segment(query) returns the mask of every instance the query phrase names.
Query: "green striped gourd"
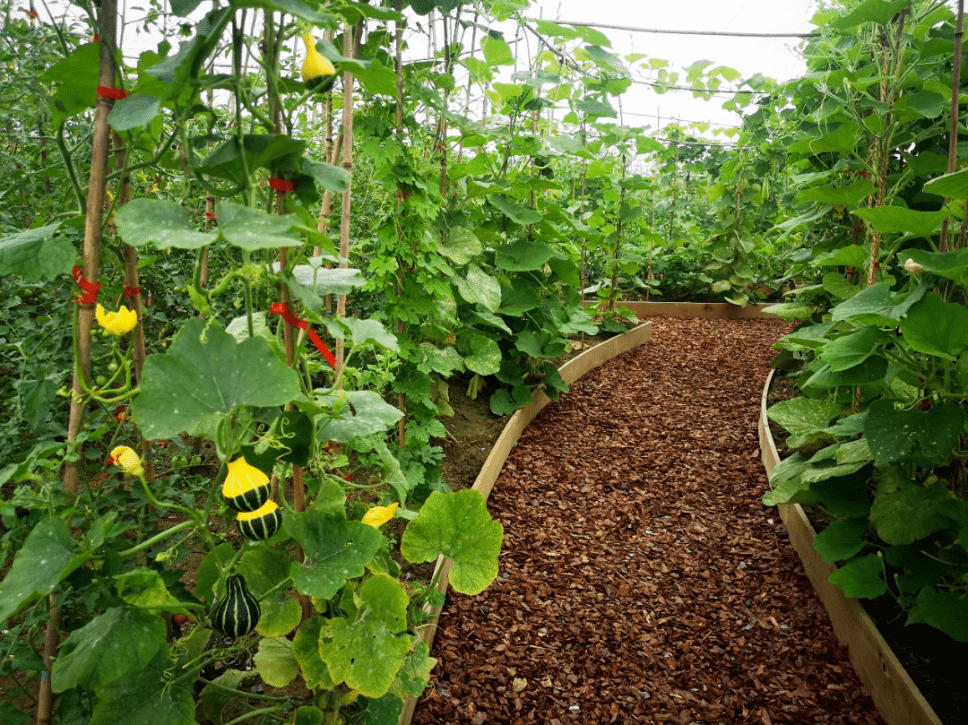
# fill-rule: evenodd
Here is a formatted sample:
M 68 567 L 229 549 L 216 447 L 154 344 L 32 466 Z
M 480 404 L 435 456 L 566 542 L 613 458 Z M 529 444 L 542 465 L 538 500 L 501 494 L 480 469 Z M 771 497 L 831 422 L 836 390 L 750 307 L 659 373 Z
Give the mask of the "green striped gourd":
M 236 517 L 239 529 L 244 537 L 253 541 L 261 541 L 269 538 L 277 532 L 282 522 L 283 512 L 275 502 L 270 500 L 265 503 L 262 507 L 255 511 L 238 513 Z
M 236 574 L 229 577 L 226 582 L 226 593 L 224 597 L 216 601 L 211 610 L 210 617 L 213 627 L 226 635 L 236 639 L 246 635 L 255 629 L 261 616 L 261 609 L 259 603 L 249 591 L 242 575 Z

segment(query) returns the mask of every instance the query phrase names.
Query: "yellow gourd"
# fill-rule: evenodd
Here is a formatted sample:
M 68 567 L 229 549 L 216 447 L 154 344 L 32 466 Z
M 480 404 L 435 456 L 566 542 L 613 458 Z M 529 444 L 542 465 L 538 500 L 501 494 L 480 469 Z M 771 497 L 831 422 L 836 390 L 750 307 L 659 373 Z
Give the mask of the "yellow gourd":
M 312 86 L 314 82 L 318 83 L 321 78 L 334 75 L 336 71 L 331 61 L 316 50 L 315 42 L 310 32 L 308 32 L 302 35 L 307 51 L 306 57 L 302 65 L 301 72 L 302 79 L 309 85 Z

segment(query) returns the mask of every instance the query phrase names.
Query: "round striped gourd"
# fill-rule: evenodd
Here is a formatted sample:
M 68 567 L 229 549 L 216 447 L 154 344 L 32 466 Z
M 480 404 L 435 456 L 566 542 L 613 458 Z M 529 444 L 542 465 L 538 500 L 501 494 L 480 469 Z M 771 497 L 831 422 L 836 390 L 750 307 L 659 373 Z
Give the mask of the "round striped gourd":
M 243 456 L 238 456 L 227 464 L 228 472 L 222 487 L 222 493 L 227 505 L 236 512 L 253 512 L 259 510 L 269 500 L 270 488 L 268 476 L 264 472 L 248 463 Z
M 270 500 L 265 503 L 262 507 L 255 511 L 238 513 L 236 517 L 239 529 L 244 537 L 253 541 L 260 541 L 270 538 L 278 531 L 282 521 L 283 512 L 275 502 Z
M 226 582 L 226 593 L 224 597 L 216 601 L 211 610 L 210 617 L 213 627 L 227 636 L 237 639 L 253 631 L 258 623 L 261 615 L 261 609 L 259 603 L 249 591 L 242 575 L 236 574 L 229 577 Z

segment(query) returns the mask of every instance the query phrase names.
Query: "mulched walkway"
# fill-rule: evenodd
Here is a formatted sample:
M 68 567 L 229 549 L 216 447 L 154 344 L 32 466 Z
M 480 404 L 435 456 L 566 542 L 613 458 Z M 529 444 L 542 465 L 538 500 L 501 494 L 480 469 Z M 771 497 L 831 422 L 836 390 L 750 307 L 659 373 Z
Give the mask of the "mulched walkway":
M 882 722 L 856 677 L 803 571 L 775 509 L 765 509 L 759 499 L 768 485 L 759 457 L 756 427 L 761 392 L 772 355 L 770 345 L 787 330 L 782 322 L 654 319 L 652 342 L 617 358 L 581 379 L 561 402 L 547 407 L 527 430 L 510 457 L 490 499 L 489 509 L 506 527 L 499 578 L 487 591 L 473 598 L 450 592 L 432 653 L 440 661 L 412 722 L 424 725 L 504 723 L 682 723 L 841 724 Z

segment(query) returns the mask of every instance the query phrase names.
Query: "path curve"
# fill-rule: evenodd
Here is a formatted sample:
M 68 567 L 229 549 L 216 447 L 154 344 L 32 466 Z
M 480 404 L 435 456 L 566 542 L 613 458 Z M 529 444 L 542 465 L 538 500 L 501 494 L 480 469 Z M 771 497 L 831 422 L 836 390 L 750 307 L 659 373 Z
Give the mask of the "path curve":
M 764 509 L 759 499 L 768 485 L 759 460 L 756 427 L 761 390 L 768 370 L 772 343 L 787 330 L 779 320 L 716 320 L 655 318 L 651 343 L 620 356 L 582 378 L 568 395 L 539 414 L 510 456 L 490 498 L 489 509 L 506 527 L 499 580 L 481 595 L 470 597 L 450 592 L 432 652 L 440 661 L 412 722 L 423 725 L 618 723 L 779 723 L 873 724 L 882 722 L 861 687 L 789 542 L 775 509 Z

